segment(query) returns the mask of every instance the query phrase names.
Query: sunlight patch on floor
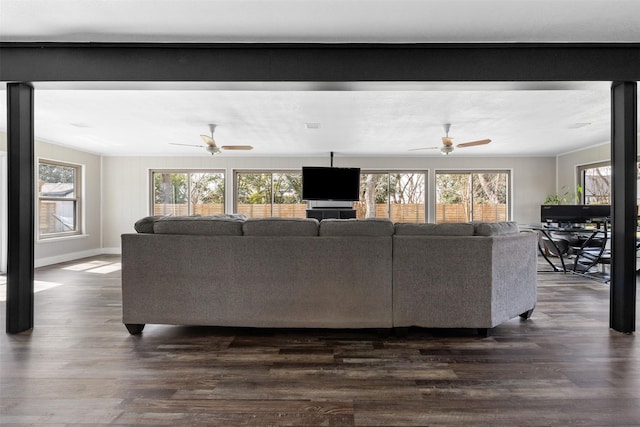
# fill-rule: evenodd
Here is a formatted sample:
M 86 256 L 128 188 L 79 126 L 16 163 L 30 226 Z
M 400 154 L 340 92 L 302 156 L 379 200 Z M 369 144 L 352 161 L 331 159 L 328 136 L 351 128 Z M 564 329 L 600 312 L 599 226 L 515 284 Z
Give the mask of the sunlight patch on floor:
M 62 268 L 62 270 L 83 272 L 99 274 L 106 274 L 122 270 L 121 269 L 121 263 L 116 263 L 107 261 L 103 261 L 95 260 L 97 261 L 81 262 L 83 263 L 73 264 Z
M 111 263 L 107 265 L 85 271 L 89 273 L 102 274 L 106 274 L 118 271 L 122 270 L 121 269 L 121 263 Z
M 64 285 L 63 283 L 51 282 L 35 280 L 34 283 L 34 291 L 35 293 L 49 289 Z M 6 301 L 6 276 L 2 276 L 0 279 L 0 301 Z
M 97 261 L 92 261 L 75 264 L 65 267 L 61 268 L 62 270 L 75 271 L 85 271 L 97 268 L 102 266 L 112 264 L 107 261 L 101 261 L 95 260 Z
M 82 272 L 97 274 L 107 274 L 119 271 L 121 270 L 121 262 L 99 261 L 90 261 L 71 265 L 61 268 L 62 270 Z M 35 280 L 34 283 L 34 292 L 38 292 L 64 285 L 64 283 L 51 282 Z M 6 283 L 7 279 L 5 274 L 0 277 L 0 302 L 6 301 L 6 296 L 7 288 Z

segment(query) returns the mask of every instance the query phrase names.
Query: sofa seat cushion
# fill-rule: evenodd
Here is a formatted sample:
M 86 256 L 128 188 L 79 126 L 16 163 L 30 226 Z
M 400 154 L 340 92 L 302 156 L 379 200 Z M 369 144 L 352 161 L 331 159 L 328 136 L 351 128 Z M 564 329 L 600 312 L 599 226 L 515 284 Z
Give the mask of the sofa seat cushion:
M 318 232 L 319 224 L 318 220 L 311 218 L 307 219 L 303 218 L 277 218 L 261 218 L 249 219 L 243 223 L 243 234 L 247 236 L 318 236 Z
M 519 229 L 516 222 L 496 222 L 494 223 L 474 223 L 475 231 L 475 235 L 480 236 L 491 236 L 508 235 L 515 234 L 519 233 Z
M 242 226 L 244 221 L 240 219 L 197 216 L 195 217 L 164 217 L 156 220 L 153 225 L 154 234 L 170 234 L 193 235 L 242 236 Z
M 381 218 L 368 218 L 366 219 L 325 219 L 320 222 L 320 236 L 392 236 L 394 232 L 394 226 L 392 220 Z
M 395 226 L 395 235 L 415 235 L 450 236 L 473 236 L 475 231 L 474 225 L 469 223 L 443 223 L 439 224 L 425 223 L 397 223 Z

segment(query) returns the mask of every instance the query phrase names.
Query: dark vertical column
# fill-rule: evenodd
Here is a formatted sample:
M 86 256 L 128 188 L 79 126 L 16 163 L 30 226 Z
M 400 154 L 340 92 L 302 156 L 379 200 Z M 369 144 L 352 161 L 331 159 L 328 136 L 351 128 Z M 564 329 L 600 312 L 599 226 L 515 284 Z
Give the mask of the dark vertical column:
M 629 333 L 635 331 L 636 285 L 635 265 L 636 261 L 636 239 L 637 217 L 636 209 L 637 197 L 637 84 L 633 82 L 613 82 L 612 87 L 612 140 L 611 149 L 612 171 L 612 220 L 613 224 L 612 237 L 612 258 L 610 292 L 610 327 L 620 332 Z
M 32 86 L 22 83 L 8 83 L 7 88 L 8 116 L 8 251 L 7 278 L 6 327 L 7 333 L 17 333 L 33 328 L 34 314 L 34 191 L 34 91 Z

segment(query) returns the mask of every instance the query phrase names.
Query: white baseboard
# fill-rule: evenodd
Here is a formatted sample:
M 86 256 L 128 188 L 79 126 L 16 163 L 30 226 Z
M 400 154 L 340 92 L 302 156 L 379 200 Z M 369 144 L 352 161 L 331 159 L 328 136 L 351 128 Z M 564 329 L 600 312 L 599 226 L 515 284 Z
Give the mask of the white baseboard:
M 109 248 L 102 248 L 102 254 L 109 255 L 121 255 L 121 247 L 113 247 Z
M 106 254 L 121 254 L 121 248 L 98 248 L 100 249 L 95 249 L 71 253 L 63 254 L 56 256 L 39 259 L 34 259 L 34 267 L 36 268 L 80 259 L 95 256 Z

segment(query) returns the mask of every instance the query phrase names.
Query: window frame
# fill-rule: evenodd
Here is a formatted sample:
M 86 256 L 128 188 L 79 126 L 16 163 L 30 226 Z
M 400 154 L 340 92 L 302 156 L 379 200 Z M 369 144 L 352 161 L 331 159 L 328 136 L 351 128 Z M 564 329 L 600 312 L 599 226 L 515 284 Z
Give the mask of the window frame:
M 590 163 L 576 166 L 576 170 L 577 180 L 582 189 L 582 193 L 580 199 L 580 203 L 587 205 L 586 201 L 587 193 L 586 195 L 585 174 L 586 170 L 604 167 L 608 167 L 612 168 L 612 164 L 611 160 L 606 160 L 602 161 Z M 640 156 L 636 159 L 637 167 L 640 168 Z M 609 204 L 611 204 L 611 193 L 609 196 Z M 640 196 L 637 203 L 640 207 Z M 640 174 L 637 178 L 638 181 L 640 181 Z M 611 180 L 609 184 L 611 189 L 612 184 Z M 612 172 L 610 180 L 614 174 Z
M 240 174 L 271 174 L 271 190 L 270 205 L 271 205 L 269 217 L 273 217 L 274 207 L 273 182 L 273 174 L 285 174 L 296 173 L 302 175 L 302 168 L 298 169 L 282 169 L 237 169 L 233 171 L 233 211 L 237 213 L 238 211 L 238 178 Z M 306 204 L 306 202 L 301 198 L 302 204 Z M 301 193 L 299 197 L 303 197 Z
M 83 195 L 84 187 L 84 165 L 65 161 L 39 157 L 37 160 L 37 174 L 38 178 L 36 184 L 36 235 L 38 241 L 46 241 L 56 239 L 72 238 L 84 234 L 84 223 L 83 219 L 84 205 L 83 207 L 84 199 Z M 40 179 L 40 164 L 55 166 L 60 166 L 74 169 L 74 197 L 42 196 L 39 185 Z M 74 230 L 50 233 L 42 233 L 40 225 L 41 219 L 41 202 L 74 202 Z
M 610 159 L 605 161 L 595 162 L 587 164 L 580 165 L 576 167 L 577 175 L 577 181 L 582 189 L 582 193 L 580 197 L 580 204 L 586 205 L 587 198 L 585 180 L 585 175 L 586 171 L 590 169 L 594 169 L 604 167 L 612 167 Z M 611 187 L 611 181 L 610 184 Z
M 506 221 L 511 221 L 513 216 L 512 214 L 513 204 L 513 169 L 506 169 L 492 168 L 490 169 L 434 169 L 433 182 L 434 187 L 433 196 L 433 219 L 434 223 L 437 223 L 437 196 L 438 192 L 437 183 L 437 178 L 439 174 L 490 174 L 497 174 L 504 173 L 507 175 L 506 208 Z M 470 222 L 474 222 L 473 215 L 473 209 L 470 210 Z M 473 197 L 471 200 L 471 208 L 473 208 Z
M 223 199 L 222 203 L 223 209 L 223 213 L 226 213 L 226 201 L 227 177 L 225 169 L 209 169 L 205 168 L 191 169 L 185 169 L 181 168 L 173 169 L 167 169 L 164 168 L 160 169 L 149 169 L 149 173 L 148 177 L 149 181 L 149 203 L 148 207 L 149 215 L 151 216 L 155 215 L 155 189 L 154 174 L 157 173 L 163 174 L 167 173 L 172 174 L 187 174 L 187 194 L 190 194 L 191 190 L 191 174 L 198 173 L 216 173 L 221 174 L 223 178 L 222 189 Z M 187 211 L 189 216 L 196 215 L 191 210 L 191 203 L 187 202 Z
M 429 202 L 428 204 L 429 196 L 429 169 L 409 169 L 405 170 L 401 169 L 361 169 L 360 175 L 373 174 L 387 174 L 387 185 L 389 186 L 392 173 L 393 174 L 424 174 L 424 223 L 428 222 Z M 390 192 L 387 196 L 387 218 L 391 218 L 391 203 Z M 360 185 L 362 185 L 361 181 Z

